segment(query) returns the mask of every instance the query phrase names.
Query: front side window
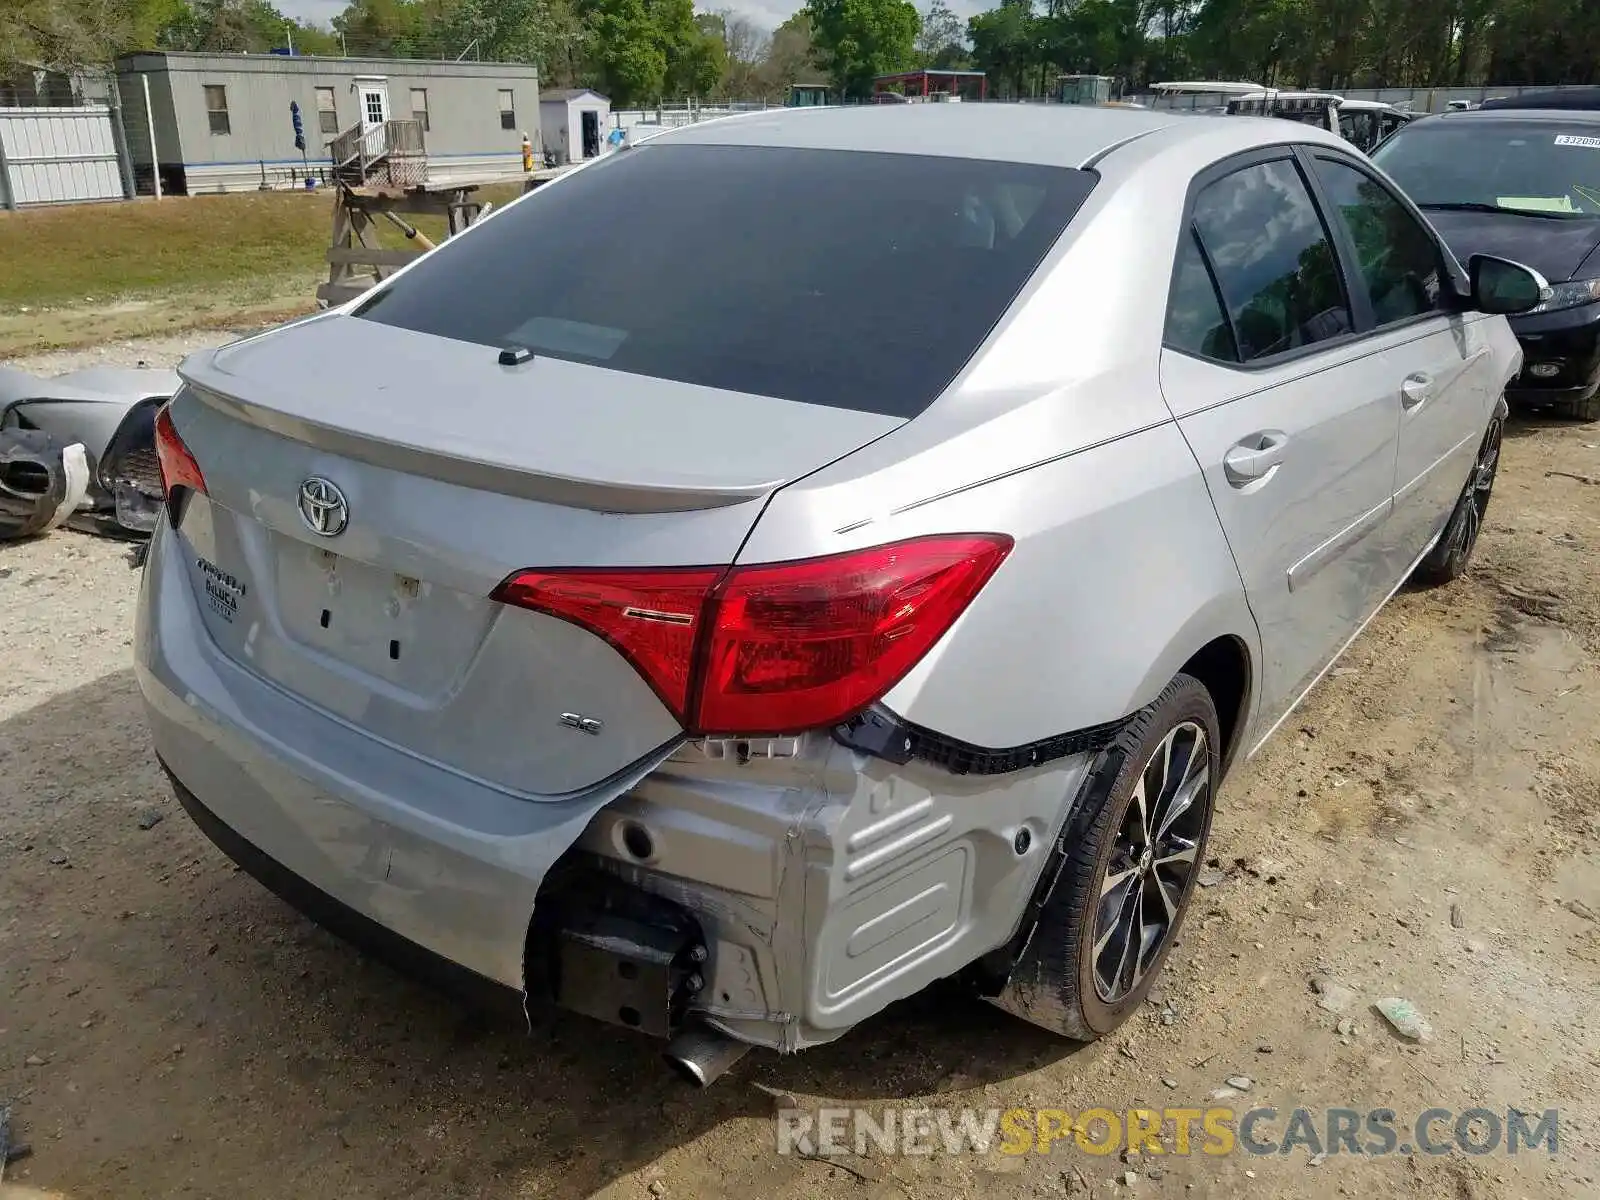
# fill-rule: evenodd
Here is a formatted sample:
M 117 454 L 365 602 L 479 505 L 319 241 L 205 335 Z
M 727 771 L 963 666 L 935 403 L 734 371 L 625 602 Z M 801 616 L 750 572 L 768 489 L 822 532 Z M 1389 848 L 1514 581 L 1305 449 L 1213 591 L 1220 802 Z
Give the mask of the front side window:
M 1443 311 L 1445 303 L 1442 285 L 1442 258 L 1434 239 L 1386 187 L 1365 172 L 1347 163 L 1318 157 L 1315 168 L 1329 202 L 1348 231 L 1355 248 L 1358 266 L 1371 302 L 1377 324 L 1381 326 Z
M 954 157 L 787 148 L 648 144 L 606 158 L 508 208 L 417 262 L 358 310 L 358 318 L 493 348 L 520 346 L 545 356 L 718 389 L 896 416 L 913 417 L 945 389 L 1010 305 L 1095 185 L 1092 172 Z M 529 394 L 530 411 L 551 398 Z
M 231 133 L 231 129 L 225 85 L 204 85 L 203 89 L 209 129 L 213 135 L 227 135 Z
M 315 89 L 320 131 L 325 134 L 336 134 L 340 132 L 338 124 L 335 89 L 331 87 L 319 87 Z
M 514 130 L 516 126 L 514 99 L 513 90 L 503 89 L 498 91 L 498 98 L 501 128 L 505 130 Z
M 1194 200 L 1193 225 L 1208 255 L 1231 320 L 1241 360 L 1246 362 L 1289 352 L 1352 332 L 1353 322 L 1337 259 L 1306 185 L 1292 159 L 1280 159 L 1240 169 L 1205 187 Z
M 1502 209 L 1570 220 L 1592 220 L 1600 216 L 1600 116 L 1594 120 L 1498 119 L 1440 117 L 1415 121 L 1401 129 L 1374 152 L 1373 159 L 1421 209 Z
M 426 89 L 411 89 L 411 103 L 412 119 L 418 123 L 424 132 L 429 132 L 429 121 L 428 97 Z

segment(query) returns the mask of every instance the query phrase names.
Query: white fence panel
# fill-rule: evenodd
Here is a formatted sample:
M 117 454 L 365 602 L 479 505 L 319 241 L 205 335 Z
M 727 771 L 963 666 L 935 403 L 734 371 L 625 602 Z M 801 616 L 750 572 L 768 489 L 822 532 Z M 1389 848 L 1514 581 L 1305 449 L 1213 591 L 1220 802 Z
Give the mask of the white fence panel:
M 0 108 L 0 206 L 14 208 L 25 205 L 121 199 L 127 194 L 110 107 L 98 106 L 78 107 Z

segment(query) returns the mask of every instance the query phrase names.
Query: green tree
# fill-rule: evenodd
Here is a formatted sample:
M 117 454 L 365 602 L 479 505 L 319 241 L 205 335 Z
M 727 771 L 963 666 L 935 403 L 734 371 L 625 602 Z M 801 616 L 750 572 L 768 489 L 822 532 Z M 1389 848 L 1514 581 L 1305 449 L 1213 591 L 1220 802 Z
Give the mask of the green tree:
M 697 17 L 703 29 L 719 31 L 721 40 L 724 64 L 721 90 L 731 98 L 750 99 L 764 96 L 766 88 L 762 72 L 773 51 L 773 39 L 747 18 L 725 10 L 719 13 Z
M 962 22 L 943 0 L 933 0 L 928 10 L 922 14 L 920 27 L 915 44 L 919 65 L 947 69 L 957 67 L 966 61 L 965 32 Z
M 693 0 L 653 0 L 653 14 L 658 38 L 667 62 L 665 90 L 667 95 L 703 98 L 714 93 L 721 83 L 726 61 L 722 30 L 713 16 L 706 25 L 694 13 Z
M 598 84 L 617 107 L 630 107 L 660 98 L 666 81 L 667 69 L 666 53 L 658 37 L 647 0 L 580 0 L 578 12 L 591 34 L 589 65 Z
M 968 33 L 972 43 L 974 64 L 989 74 L 996 95 L 1027 95 L 1029 69 L 1039 61 L 1042 32 L 1039 19 L 1032 14 L 1031 0 L 1008 0 L 999 7 L 971 18 L 968 23 Z
M 763 96 L 772 99 L 779 99 L 787 95 L 791 86 L 798 82 L 811 82 L 819 75 L 810 19 L 805 9 L 800 9 L 774 31 L 764 62 L 758 74 Z
M 430 12 L 414 0 L 352 0 L 342 13 L 332 19 L 334 31 L 344 38 L 343 44 L 350 54 L 366 56 L 419 56 L 431 48 L 439 14 Z
M 921 23 L 915 7 L 906 0 L 809 0 L 805 11 L 810 20 L 817 58 L 831 76 L 835 87 L 848 96 L 862 97 L 869 94 L 874 76 L 911 67 L 915 60 L 915 42 Z
M 175 48 L 215 52 L 265 52 L 287 46 L 291 40 L 297 52 L 311 54 L 338 54 L 338 40 L 326 30 L 289 18 L 267 0 L 199 0 L 174 28 Z

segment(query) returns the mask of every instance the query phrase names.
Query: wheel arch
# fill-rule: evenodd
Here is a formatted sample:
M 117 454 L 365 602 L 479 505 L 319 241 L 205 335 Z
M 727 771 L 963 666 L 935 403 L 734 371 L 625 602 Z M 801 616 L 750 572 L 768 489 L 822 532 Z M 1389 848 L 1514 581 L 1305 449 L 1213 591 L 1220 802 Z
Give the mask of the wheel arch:
M 1243 638 L 1231 634 L 1214 637 L 1187 660 L 1179 671 L 1196 679 L 1207 689 L 1216 708 L 1222 741 L 1221 757 L 1223 776 L 1229 771 L 1242 741 L 1255 691 L 1253 665 L 1249 649 Z
M 1240 585 L 1239 591 L 1215 596 L 1169 640 L 1164 651 L 1155 658 L 1128 710 L 1135 711 L 1155 700 L 1176 675 L 1187 674 L 1199 680 L 1209 691 L 1217 711 L 1223 742 L 1221 750 L 1224 776 L 1239 758 L 1241 748 L 1246 748 L 1259 700 L 1259 666 L 1261 655 L 1258 631 Z

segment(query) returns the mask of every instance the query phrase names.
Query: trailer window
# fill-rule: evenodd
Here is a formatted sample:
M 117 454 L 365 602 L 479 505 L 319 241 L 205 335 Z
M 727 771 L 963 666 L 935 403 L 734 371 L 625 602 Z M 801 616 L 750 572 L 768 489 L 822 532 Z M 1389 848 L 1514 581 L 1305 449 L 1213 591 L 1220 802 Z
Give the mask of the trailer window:
M 225 85 L 204 85 L 203 89 L 210 133 L 214 135 L 229 135 L 231 130 Z
M 331 87 L 319 87 L 315 89 L 320 131 L 324 134 L 334 135 L 340 132 L 337 118 L 335 89 Z
M 506 130 L 514 130 L 516 126 L 516 121 L 513 91 L 508 89 L 498 91 L 501 129 Z

